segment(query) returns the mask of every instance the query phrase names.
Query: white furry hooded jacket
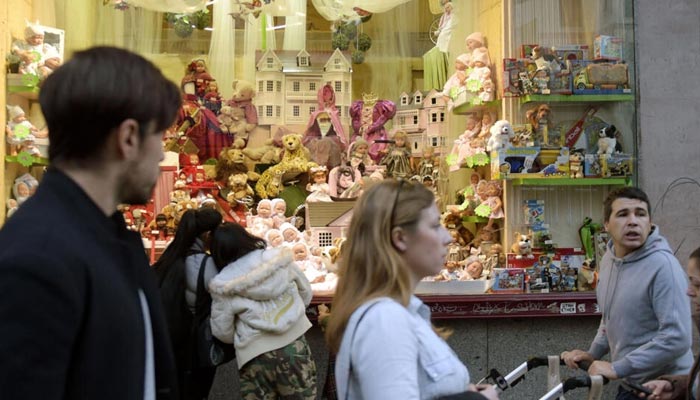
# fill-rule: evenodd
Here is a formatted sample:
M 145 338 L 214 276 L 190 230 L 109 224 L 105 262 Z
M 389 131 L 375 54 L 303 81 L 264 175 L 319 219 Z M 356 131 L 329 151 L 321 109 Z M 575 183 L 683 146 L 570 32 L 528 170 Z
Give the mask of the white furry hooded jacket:
M 211 325 L 213 335 L 225 343 L 233 343 L 236 350 L 236 358 L 239 369 L 249 361 L 263 353 L 284 347 L 303 335 L 311 326 L 305 311 L 312 298 L 311 288 L 309 282 L 293 260 L 291 250 L 284 248 L 274 248 L 265 250 L 256 250 L 228 265 L 208 284 L 212 296 Z

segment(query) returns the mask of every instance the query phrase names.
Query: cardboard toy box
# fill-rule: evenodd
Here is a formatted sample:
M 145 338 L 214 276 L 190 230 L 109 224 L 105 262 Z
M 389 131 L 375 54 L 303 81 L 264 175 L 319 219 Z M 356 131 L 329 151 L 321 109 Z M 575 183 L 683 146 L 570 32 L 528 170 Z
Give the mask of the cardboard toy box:
M 618 60 L 618 61 L 623 59 L 622 38 L 606 35 L 597 35 L 594 39 L 594 58 L 597 59 Z
M 615 94 L 632 93 L 629 84 L 629 80 L 628 65 L 623 63 L 608 62 L 604 63 L 599 63 L 589 60 L 575 60 L 570 61 L 571 69 L 571 75 L 573 78 L 573 94 Z
M 416 294 L 446 294 L 455 295 L 478 294 L 482 294 L 489 290 L 494 281 L 487 278 L 487 280 L 459 281 L 419 281 L 415 291 Z
M 531 77 L 536 70 L 536 64 L 532 60 L 524 58 L 520 59 L 510 58 L 503 59 L 503 97 L 517 97 L 534 93 L 534 89 Z
M 573 44 L 571 45 L 561 45 L 552 47 L 552 51 L 553 55 L 559 59 L 564 61 L 569 60 L 585 60 L 590 58 L 589 53 L 589 46 L 584 44 Z
M 495 293 L 520 293 L 524 292 L 525 270 L 521 268 L 494 268 L 494 281 L 491 290 Z
M 616 153 L 606 157 L 601 155 L 600 159 L 601 173 L 603 177 L 625 177 L 633 175 L 633 157 L 629 154 Z
M 584 159 L 584 177 L 588 177 L 592 178 L 601 176 L 601 170 L 600 159 L 598 154 L 585 154 Z
M 513 147 L 491 152 L 491 175 L 492 179 L 535 178 L 565 178 L 569 176 L 569 162 L 568 149 L 564 150 L 556 150 L 554 155 L 550 154 L 545 154 L 543 159 L 540 147 Z

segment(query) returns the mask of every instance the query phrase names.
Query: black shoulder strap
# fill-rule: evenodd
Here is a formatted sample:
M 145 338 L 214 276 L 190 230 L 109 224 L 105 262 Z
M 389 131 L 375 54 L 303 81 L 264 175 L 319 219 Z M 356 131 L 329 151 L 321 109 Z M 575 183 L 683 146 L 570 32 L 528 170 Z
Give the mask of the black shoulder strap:
M 199 316 L 202 315 L 208 315 L 209 313 L 207 309 L 210 309 L 211 305 L 211 297 L 208 292 L 204 287 L 204 277 L 207 259 L 208 260 L 210 255 L 204 254 L 199 268 L 198 275 L 196 290 L 195 311 L 195 315 Z

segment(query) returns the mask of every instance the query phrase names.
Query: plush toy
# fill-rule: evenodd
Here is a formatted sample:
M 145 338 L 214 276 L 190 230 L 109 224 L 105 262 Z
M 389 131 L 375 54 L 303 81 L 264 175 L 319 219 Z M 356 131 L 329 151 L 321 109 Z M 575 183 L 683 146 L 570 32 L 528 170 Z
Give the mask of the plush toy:
M 230 147 L 224 148 L 219 155 L 219 156 L 216 166 L 216 180 L 222 182 L 227 182 L 230 175 L 243 173 L 247 175 L 249 181 L 257 181 L 261 175 L 249 170 L 245 163 L 245 156 L 241 148 L 244 144 L 243 139 L 239 139 Z
M 597 285 L 598 277 L 598 273 L 596 269 L 595 261 L 589 258 L 584 261 L 581 267 L 578 272 L 577 287 L 578 291 L 591 291 L 595 289 Z
M 275 145 L 274 139 L 267 139 L 262 146 L 256 147 L 254 148 L 248 147 L 242 150 L 243 154 L 251 160 L 261 164 L 275 164 L 280 162 L 283 150 L 282 147 Z
M 244 80 L 235 80 L 232 85 L 234 91 L 231 98 L 228 102 L 227 105 L 234 108 L 239 108 L 244 110 L 246 124 L 245 131 L 250 133 L 257 125 L 258 121 L 258 117 L 256 108 L 252 101 L 256 94 L 253 84 Z
M 228 185 L 231 190 L 227 197 L 233 195 L 233 199 L 237 201 L 241 201 L 247 196 L 253 196 L 254 192 L 250 185 L 247 183 L 248 179 L 247 174 L 233 174 L 228 177 Z
M 222 106 L 218 117 L 221 127 L 222 132 L 228 134 L 236 139 L 242 139 L 248 141 L 249 131 L 246 130 L 248 125 L 245 119 L 245 112 L 242 108 L 238 108 L 227 106 Z
M 611 155 L 615 152 L 621 152 L 621 147 L 617 141 L 616 137 L 618 131 L 614 125 L 610 125 L 604 127 L 599 130 L 598 149 L 597 154 Z
M 527 234 L 522 234 L 519 232 L 515 232 L 515 241 L 510 250 L 518 256 L 515 257 L 519 259 L 525 256 L 528 258 L 535 258 L 532 254 L 532 240 L 531 235 Z
M 569 162 L 570 176 L 572 178 L 584 178 L 583 171 L 584 156 L 582 152 L 576 151 L 570 154 Z
M 312 167 L 317 164 L 309 162 L 308 150 L 302 144 L 302 136 L 297 134 L 287 134 L 282 139 L 284 150 L 284 154 L 280 163 L 274 165 L 266 170 L 262 175 L 256 185 L 255 189 L 258 195 L 262 198 L 276 197 L 283 183 L 281 182 L 282 176 L 286 173 L 296 173 L 298 174 L 306 172 Z
M 499 120 L 490 128 L 491 135 L 486 146 L 486 151 L 497 151 L 503 148 L 507 149 L 513 147 L 511 142 L 514 137 L 513 129 L 510 123 L 506 120 Z
M 545 104 L 541 104 L 528 110 L 525 115 L 530 125 L 531 125 L 534 138 L 534 145 L 549 144 L 549 131 L 553 129 L 552 111 L 549 105 Z

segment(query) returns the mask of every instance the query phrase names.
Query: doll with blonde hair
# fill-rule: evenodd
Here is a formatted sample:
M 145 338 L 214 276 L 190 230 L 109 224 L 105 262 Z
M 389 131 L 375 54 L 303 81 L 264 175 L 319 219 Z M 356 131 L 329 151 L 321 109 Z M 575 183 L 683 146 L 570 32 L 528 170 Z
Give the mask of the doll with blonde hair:
M 380 165 L 386 165 L 387 177 L 400 178 L 407 178 L 412 175 L 411 164 L 410 166 L 411 150 L 410 143 L 408 142 L 406 132 L 402 131 L 398 131 L 394 134 L 393 139 L 394 143 L 389 146 L 386 150 L 386 154 L 382 159 Z

